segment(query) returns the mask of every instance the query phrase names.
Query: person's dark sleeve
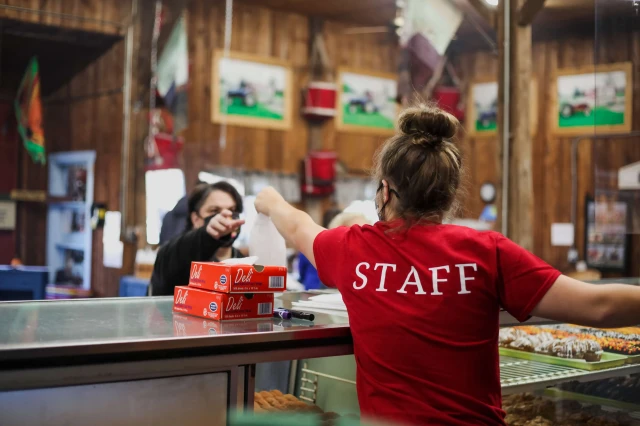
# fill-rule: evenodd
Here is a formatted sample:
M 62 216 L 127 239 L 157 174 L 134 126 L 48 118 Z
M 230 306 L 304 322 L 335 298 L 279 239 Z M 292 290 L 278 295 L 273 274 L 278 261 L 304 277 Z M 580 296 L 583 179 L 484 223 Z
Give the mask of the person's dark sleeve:
M 207 234 L 206 225 L 201 228 L 193 230 L 171 240 L 159 249 L 154 266 L 154 269 L 150 283 L 152 296 L 168 295 L 172 295 L 175 286 L 188 284 L 191 262 L 196 261 L 209 261 L 221 245 L 221 241 L 214 238 Z

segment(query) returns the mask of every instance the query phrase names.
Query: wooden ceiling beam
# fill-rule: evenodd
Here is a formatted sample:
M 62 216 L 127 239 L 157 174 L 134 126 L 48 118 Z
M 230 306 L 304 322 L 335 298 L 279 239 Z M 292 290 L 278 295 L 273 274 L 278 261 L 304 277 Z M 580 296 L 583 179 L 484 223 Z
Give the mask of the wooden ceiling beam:
M 496 28 L 496 17 L 497 15 L 495 11 L 488 7 L 484 0 L 468 0 L 468 2 L 473 9 L 489 24 L 491 28 Z
M 522 26 L 526 26 L 531 25 L 537 14 L 544 8 L 545 0 L 526 0 L 523 4 L 518 11 L 518 25 Z

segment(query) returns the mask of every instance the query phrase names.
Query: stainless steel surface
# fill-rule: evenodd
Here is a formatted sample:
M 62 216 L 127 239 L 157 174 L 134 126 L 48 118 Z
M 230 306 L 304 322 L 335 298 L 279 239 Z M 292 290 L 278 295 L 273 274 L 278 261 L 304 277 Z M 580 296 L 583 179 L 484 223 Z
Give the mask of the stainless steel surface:
M 235 401 L 230 401 L 228 390 L 232 388 L 233 382 L 227 372 L 215 373 L 98 384 L 4 392 L 0 392 L 0 402 L 1 424 L 5 426 L 22 425 L 83 425 L 104 426 L 119 425 L 123 426 L 152 425 L 156 426 L 189 425 L 197 426 L 204 425 L 222 426 L 227 424 L 227 414 L 229 409 L 235 406 Z
M 172 297 L 128 298 L 55 301 L 10 302 L 0 303 L 0 361 L 28 362 L 34 360 L 42 360 L 43 364 L 56 357 L 90 356 L 160 352 L 164 353 L 168 350 L 200 350 L 209 355 L 222 348 L 234 347 L 233 353 L 245 353 L 251 345 L 257 350 L 264 351 L 265 347 L 255 348 L 260 344 L 296 342 L 298 347 L 317 344 L 325 346 L 331 343 L 338 345 L 349 345 L 351 337 L 346 318 L 318 313 L 314 322 L 298 320 L 286 321 L 272 319 L 225 322 L 211 321 L 185 315 L 172 314 Z M 291 302 L 308 298 L 314 293 L 286 293 L 276 299 L 276 306 L 291 307 Z M 270 346 L 269 350 L 281 348 Z
M 572 381 L 577 381 L 586 382 L 631 374 L 640 373 L 640 364 L 631 365 L 594 371 L 581 370 L 569 367 L 547 364 L 534 361 L 505 357 L 500 357 L 500 368 L 501 382 L 503 394 L 525 392 L 539 389 L 565 382 Z
M 347 318 L 317 313 L 314 322 L 299 320 L 286 321 L 275 319 L 222 322 L 172 313 L 172 297 L 90 299 L 78 300 L 11 302 L 0 303 L 0 361 L 16 361 L 25 362 L 38 359 L 45 361 L 56 357 L 89 356 L 144 353 L 172 350 L 202 350 L 206 356 L 214 349 L 233 346 L 237 347 L 234 352 L 246 352 L 247 346 L 273 343 L 298 342 L 310 345 L 323 340 L 323 346 L 327 345 L 326 339 L 337 345 L 350 345 L 351 339 Z M 305 300 L 316 293 L 310 292 L 295 293 L 291 292 L 276 296 L 276 307 L 291 307 L 293 301 Z M 505 311 L 500 314 L 501 326 L 518 325 L 517 321 Z M 533 318 L 527 323 L 543 323 L 549 321 Z M 343 349 L 334 355 L 345 354 Z

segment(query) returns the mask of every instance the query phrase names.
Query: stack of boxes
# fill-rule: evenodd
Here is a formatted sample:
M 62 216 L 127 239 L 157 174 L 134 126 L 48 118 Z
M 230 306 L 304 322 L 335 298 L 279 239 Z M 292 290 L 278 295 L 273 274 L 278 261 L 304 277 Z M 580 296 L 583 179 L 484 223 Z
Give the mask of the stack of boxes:
M 175 286 L 173 310 L 179 312 L 204 318 L 223 321 L 230 320 L 264 318 L 269 318 L 273 316 L 274 301 L 274 293 L 286 291 L 287 268 L 283 267 L 242 264 L 230 264 L 210 262 L 192 262 L 189 286 Z

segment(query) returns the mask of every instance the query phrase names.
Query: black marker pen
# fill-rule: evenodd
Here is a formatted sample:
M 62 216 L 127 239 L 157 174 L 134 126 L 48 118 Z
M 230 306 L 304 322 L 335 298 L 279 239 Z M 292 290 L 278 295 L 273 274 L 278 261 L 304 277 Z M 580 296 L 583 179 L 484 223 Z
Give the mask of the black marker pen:
M 311 313 L 304 312 L 291 310 L 290 313 L 293 318 L 305 320 L 310 321 L 314 321 L 315 317 L 315 315 Z
M 275 309 L 273 313 L 273 316 L 276 318 L 287 319 L 287 320 L 292 318 L 292 313 L 285 309 Z

